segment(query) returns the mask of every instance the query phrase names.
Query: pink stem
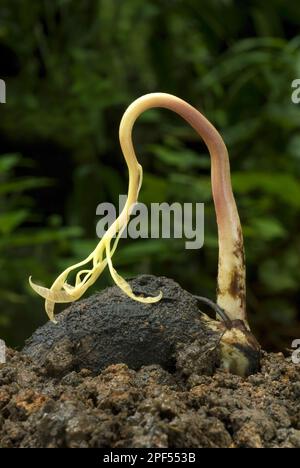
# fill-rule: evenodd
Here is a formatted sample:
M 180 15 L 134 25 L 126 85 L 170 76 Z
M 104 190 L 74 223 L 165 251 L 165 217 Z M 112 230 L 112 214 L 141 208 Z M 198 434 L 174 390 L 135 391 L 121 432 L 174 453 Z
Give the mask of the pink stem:
M 212 190 L 216 213 L 218 229 L 219 252 L 217 302 L 227 313 L 231 319 L 240 319 L 247 323 L 245 305 L 245 269 L 243 239 L 238 212 L 232 190 L 229 161 L 227 149 L 220 135 L 213 125 L 198 111 L 186 102 L 175 96 L 163 93 L 154 93 L 143 96 L 132 103 L 125 112 L 120 125 L 120 144 L 129 169 L 130 177 L 129 185 L 132 183 L 132 177 L 137 177 L 137 161 L 132 142 L 132 128 L 139 115 L 148 109 L 156 107 L 164 108 L 174 111 L 190 124 L 206 143 L 211 157 L 211 172 Z

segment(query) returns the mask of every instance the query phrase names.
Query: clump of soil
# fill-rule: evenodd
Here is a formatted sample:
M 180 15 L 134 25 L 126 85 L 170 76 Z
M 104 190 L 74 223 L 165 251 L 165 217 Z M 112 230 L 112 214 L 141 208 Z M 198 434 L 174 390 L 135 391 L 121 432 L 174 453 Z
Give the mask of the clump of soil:
M 208 327 L 208 323 L 199 309 L 197 299 L 178 285 L 175 281 L 164 277 L 156 277 L 152 275 L 142 275 L 130 281 L 133 291 L 139 295 L 150 296 L 162 291 L 163 297 L 159 302 L 152 304 L 145 304 L 132 300 L 117 287 L 111 287 L 85 300 L 76 302 L 57 317 L 58 324 L 47 323 L 36 331 L 28 341 L 23 351 L 39 364 L 44 365 L 53 376 L 63 375 L 72 370 L 89 369 L 94 373 L 98 373 L 110 364 L 123 363 L 136 370 L 144 365 L 158 364 L 168 371 L 173 371 L 180 360 L 181 366 L 192 370 L 193 366 L 201 367 L 201 373 L 211 374 L 219 363 L 219 351 L 218 346 L 221 335 Z M 187 352 L 189 357 L 185 359 Z
M 136 305 L 131 301 L 127 309 L 127 299 L 113 288 L 74 305 L 61 314 L 58 325 L 47 324 L 35 333 L 25 348 L 26 354 L 8 350 L 6 365 L 0 365 L 0 447 L 91 447 L 95 448 L 154 447 L 160 448 L 229 447 L 296 447 L 300 449 L 300 369 L 281 354 L 263 354 L 261 372 L 246 379 L 226 373 L 218 368 L 218 334 L 208 330 L 192 297 L 171 280 L 142 277 L 131 283 L 136 287 L 150 288 L 159 282 L 164 293 L 170 292 L 170 299 L 162 302 L 155 315 L 152 306 Z M 121 345 L 114 336 L 122 336 L 115 323 L 110 325 L 106 314 L 111 314 L 125 330 L 125 337 Z M 119 363 L 112 363 L 114 349 L 118 350 Z M 129 326 L 132 334 L 138 338 L 129 341 Z M 112 307 L 119 293 L 119 307 Z M 105 344 L 98 344 L 99 339 L 104 339 L 107 333 Z M 101 305 L 105 298 L 109 305 Z M 139 348 L 131 350 L 132 343 Z M 191 331 L 193 338 L 187 339 Z M 163 351 L 159 353 L 159 342 Z M 181 329 L 183 322 L 187 329 Z M 106 349 L 104 359 L 101 353 Z

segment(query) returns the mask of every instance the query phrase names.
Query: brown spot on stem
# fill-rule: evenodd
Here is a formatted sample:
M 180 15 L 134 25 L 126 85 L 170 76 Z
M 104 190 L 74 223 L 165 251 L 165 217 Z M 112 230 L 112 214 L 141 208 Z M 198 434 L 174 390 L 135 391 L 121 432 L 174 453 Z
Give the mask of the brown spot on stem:
M 236 240 L 233 252 L 233 255 L 237 258 L 241 258 L 243 267 L 245 264 L 245 254 L 243 241 L 243 237 L 242 232 L 240 227 L 239 226 L 238 233 L 238 239 Z
M 245 302 L 245 289 L 244 276 L 244 272 L 237 268 L 233 270 L 229 287 L 229 293 L 233 298 L 241 300 L 240 301 L 242 307 Z
M 233 297 L 239 299 L 242 307 L 245 305 L 245 255 L 243 241 L 243 237 L 242 232 L 240 227 L 238 230 L 238 237 L 235 243 L 233 251 L 233 255 L 239 260 L 239 265 L 232 271 L 229 288 L 229 294 Z
M 232 297 L 236 297 L 240 294 L 241 290 L 241 284 L 242 280 L 241 275 L 237 269 L 235 269 L 232 274 L 230 283 L 229 288 L 229 292 Z

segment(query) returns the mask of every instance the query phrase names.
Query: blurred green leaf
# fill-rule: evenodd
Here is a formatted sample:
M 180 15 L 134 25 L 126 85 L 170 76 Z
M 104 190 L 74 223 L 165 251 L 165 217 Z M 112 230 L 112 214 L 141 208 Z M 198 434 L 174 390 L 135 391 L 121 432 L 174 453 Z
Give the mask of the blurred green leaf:
M 0 214 L 0 232 L 3 234 L 8 234 L 10 233 L 20 225 L 26 219 L 28 215 L 28 211 L 26 210 L 19 210 L 17 211 L 16 211 L 4 214 Z
M 164 165 L 172 167 L 181 171 L 191 170 L 195 168 L 208 168 L 210 165 L 209 157 L 184 148 L 179 148 L 173 149 L 159 145 L 152 145 L 148 147 L 155 155 Z
M 262 193 L 266 193 L 273 196 L 289 205 L 299 208 L 300 206 L 300 182 L 292 174 L 276 173 L 271 171 L 262 173 L 262 172 L 245 171 L 244 173 L 236 172 L 232 174 L 232 180 L 234 191 L 240 194 L 246 194 L 258 190 Z
M 0 196 L 2 195 L 14 193 L 18 193 L 33 189 L 49 186 L 53 184 L 51 180 L 44 178 L 35 179 L 33 178 L 26 178 L 22 179 L 16 179 L 13 181 L 1 184 L 0 187 Z
M 251 227 L 253 231 L 253 235 L 258 238 L 265 240 L 271 240 L 275 238 L 284 238 L 286 231 L 280 222 L 273 218 L 267 217 L 263 219 L 256 219 L 252 220 Z
M 5 154 L 0 156 L 0 174 L 2 173 L 9 172 L 12 168 L 16 166 L 20 159 L 20 155 L 18 154 Z

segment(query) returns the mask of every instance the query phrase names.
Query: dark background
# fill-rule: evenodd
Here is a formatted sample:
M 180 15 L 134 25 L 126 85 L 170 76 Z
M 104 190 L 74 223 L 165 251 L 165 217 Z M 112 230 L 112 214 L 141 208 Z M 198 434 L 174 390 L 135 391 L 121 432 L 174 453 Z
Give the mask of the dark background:
M 118 144 L 118 127 L 122 114 L 131 101 L 143 94 L 154 91 L 163 91 L 179 95 L 204 112 L 220 131 L 229 149 L 233 176 L 233 184 L 244 232 L 247 258 L 248 315 L 258 337 L 267 350 L 285 350 L 300 333 L 299 301 L 300 267 L 300 106 L 291 103 L 291 82 L 300 76 L 300 4 L 292 1 L 240 1 L 158 0 L 154 2 L 114 0 L 90 1 L 58 0 L 46 1 L 0 0 L 0 77 L 7 83 L 7 104 L 0 104 L 0 336 L 18 349 L 37 326 L 46 321 L 43 302 L 28 286 L 29 274 L 36 282 L 49 286 L 63 269 L 85 257 L 95 245 L 96 206 L 103 201 L 117 202 L 119 193 L 127 193 L 127 170 Z M 205 202 L 205 247 L 196 251 L 184 249 L 184 240 L 122 240 L 114 259 L 115 267 L 126 277 L 148 272 L 170 276 L 191 292 L 215 298 L 217 264 L 217 233 L 210 187 L 210 161 L 205 148 L 195 133 L 180 119 L 168 111 L 156 110 L 145 114 L 135 127 L 135 145 L 146 174 L 140 200 L 148 203 L 152 201 Z M 93 288 L 98 290 L 113 282 L 106 271 Z

